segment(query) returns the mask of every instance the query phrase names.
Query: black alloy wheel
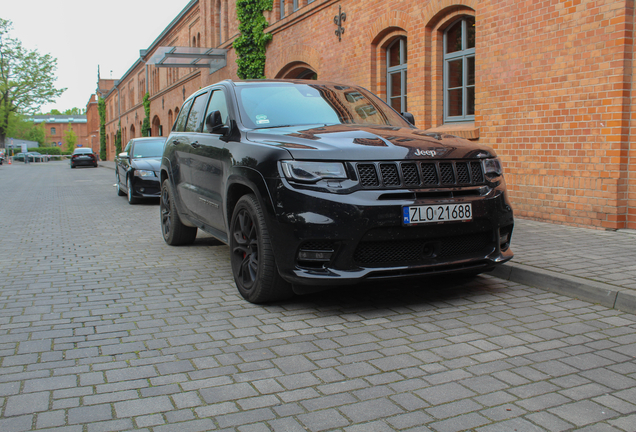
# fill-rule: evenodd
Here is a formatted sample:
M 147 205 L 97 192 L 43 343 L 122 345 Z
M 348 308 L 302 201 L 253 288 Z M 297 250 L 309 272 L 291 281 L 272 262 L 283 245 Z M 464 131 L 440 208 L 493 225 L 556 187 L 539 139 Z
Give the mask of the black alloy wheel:
M 239 292 L 247 301 L 254 303 L 261 303 L 290 298 L 293 294 L 290 284 L 281 278 L 277 268 L 268 231 L 262 209 L 254 195 L 245 195 L 239 199 L 232 216 L 230 230 L 230 243 L 232 272 Z
M 120 177 L 118 172 L 116 172 L 116 184 L 117 192 L 118 196 L 125 196 L 126 194 L 121 188 L 121 184 Z
M 182 223 L 177 212 L 175 203 L 172 197 L 172 192 L 170 183 L 167 178 L 162 184 L 160 200 L 160 209 L 162 236 L 167 244 L 175 246 L 191 244 L 195 241 L 197 233 L 197 228 L 187 226 Z

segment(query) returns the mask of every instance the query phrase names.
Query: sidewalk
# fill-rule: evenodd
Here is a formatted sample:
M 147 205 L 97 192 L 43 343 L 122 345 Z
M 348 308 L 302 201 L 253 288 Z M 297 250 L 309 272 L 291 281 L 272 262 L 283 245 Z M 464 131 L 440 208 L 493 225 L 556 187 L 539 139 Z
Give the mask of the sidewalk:
M 540 288 L 589 301 L 630 313 L 636 313 L 636 230 L 607 231 L 567 226 L 516 218 L 513 233 L 511 246 L 515 256 L 512 261 L 495 269 L 490 275 L 515 282 Z
M 512 261 L 497 268 L 489 274 L 499 278 L 544 289 L 599 304 L 626 312 L 636 314 L 636 230 L 607 231 L 567 226 L 516 218 L 511 247 L 515 255 Z M 99 161 L 100 166 L 115 170 L 115 164 L 111 161 Z

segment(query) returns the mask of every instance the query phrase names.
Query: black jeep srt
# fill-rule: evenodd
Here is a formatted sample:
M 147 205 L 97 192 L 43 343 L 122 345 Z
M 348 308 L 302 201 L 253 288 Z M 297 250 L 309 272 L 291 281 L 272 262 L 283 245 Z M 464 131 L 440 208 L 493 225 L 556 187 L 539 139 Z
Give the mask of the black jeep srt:
M 191 244 L 200 228 L 230 246 L 232 272 L 240 294 L 250 302 L 259 303 L 362 281 L 458 272 L 475 274 L 486 271 L 514 257 L 509 247 L 513 226 L 513 212 L 507 197 L 501 162 L 491 148 L 449 135 L 421 131 L 412 126 L 413 116 L 405 112 L 402 116 L 364 88 L 316 81 L 292 80 L 224 81 L 200 90 L 185 101 L 165 145 L 161 169 L 161 226 L 164 239 L 170 245 Z

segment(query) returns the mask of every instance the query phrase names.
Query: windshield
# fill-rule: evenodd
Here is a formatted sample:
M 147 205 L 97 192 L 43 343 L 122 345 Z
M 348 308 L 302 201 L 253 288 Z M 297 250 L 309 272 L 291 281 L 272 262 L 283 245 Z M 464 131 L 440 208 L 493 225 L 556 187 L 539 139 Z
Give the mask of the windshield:
M 241 120 L 248 128 L 273 128 L 282 126 L 352 124 L 410 127 L 409 123 L 377 97 L 358 87 L 333 85 L 311 84 L 276 83 L 267 82 L 260 84 L 237 85 L 237 95 L 239 102 Z
M 165 140 L 166 139 L 157 139 L 155 140 L 146 140 L 135 142 L 133 148 L 133 158 L 156 158 L 162 156 Z

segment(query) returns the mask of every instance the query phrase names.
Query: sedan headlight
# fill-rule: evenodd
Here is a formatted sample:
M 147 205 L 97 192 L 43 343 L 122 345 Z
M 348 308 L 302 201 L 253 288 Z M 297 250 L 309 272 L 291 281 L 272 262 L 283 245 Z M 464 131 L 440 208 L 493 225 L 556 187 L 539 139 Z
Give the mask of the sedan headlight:
M 316 182 L 322 179 L 346 179 L 347 177 L 345 169 L 343 164 L 339 162 L 318 162 L 296 161 L 282 161 L 282 169 L 286 178 L 292 180 L 304 182 Z
M 483 162 L 485 175 L 490 177 L 501 176 L 503 173 L 503 168 L 501 162 L 498 158 L 494 158 L 490 159 L 485 159 Z
M 156 175 L 154 171 L 144 170 L 134 170 L 134 175 L 138 177 L 155 177 Z

